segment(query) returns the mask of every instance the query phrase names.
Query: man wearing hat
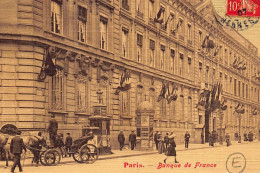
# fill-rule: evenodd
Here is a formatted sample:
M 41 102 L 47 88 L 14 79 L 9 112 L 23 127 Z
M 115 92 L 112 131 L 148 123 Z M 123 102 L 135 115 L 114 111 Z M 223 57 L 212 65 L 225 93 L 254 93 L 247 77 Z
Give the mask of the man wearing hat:
M 14 173 L 14 171 L 17 165 L 18 165 L 19 169 L 19 172 L 23 172 L 20 160 L 21 158 L 22 150 L 23 148 L 26 153 L 26 150 L 23 140 L 20 136 L 21 135 L 21 131 L 17 131 L 17 135 L 11 140 L 10 149 L 11 152 L 14 156 L 14 161 L 13 165 L 11 169 L 11 172 Z
M 133 130 L 132 132 L 129 136 L 129 141 L 131 144 L 131 150 L 135 150 L 134 149 L 136 142 L 136 136 Z
M 71 152 L 72 141 L 73 143 L 72 138 L 70 135 L 70 133 L 67 133 L 67 136 L 65 140 L 65 156 L 66 158 L 68 153 L 69 153 L 69 157 L 71 157 L 70 150 Z
M 120 150 L 122 150 L 124 146 L 125 139 L 122 129 L 118 135 L 118 141 L 120 145 Z
M 55 118 L 55 115 L 52 114 L 51 116 L 51 120 L 49 121 L 49 125 L 47 131 L 48 129 L 50 139 L 51 145 L 54 146 L 56 135 L 57 137 L 58 123 Z
M 187 130 L 186 133 L 184 137 L 185 143 L 185 148 L 189 149 L 188 148 L 189 143 L 190 135 Z

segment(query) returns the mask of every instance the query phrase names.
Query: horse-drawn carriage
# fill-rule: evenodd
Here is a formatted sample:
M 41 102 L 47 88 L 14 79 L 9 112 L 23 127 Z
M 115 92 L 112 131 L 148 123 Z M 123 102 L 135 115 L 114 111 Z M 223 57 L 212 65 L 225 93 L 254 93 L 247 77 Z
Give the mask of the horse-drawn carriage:
M 61 159 L 61 155 L 59 150 L 55 145 L 53 146 L 49 146 L 47 145 L 45 140 L 41 141 L 37 136 L 31 136 L 26 136 L 29 140 L 25 144 L 26 148 L 30 150 L 34 154 L 36 150 L 40 155 L 39 159 L 41 164 L 45 166 L 54 166 L 60 163 Z M 69 154 L 72 154 L 74 160 L 79 163 L 94 163 L 98 158 L 99 152 L 97 148 L 94 144 L 88 144 L 88 141 L 94 138 L 94 137 L 93 133 L 88 133 L 90 134 L 84 135 L 80 138 L 74 141 Z M 9 125 L 1 129 L 2 136 L 3 139 L 7 139 L 9 141 L 18 129 L 13 125 Z M 32 143 L 36 143 L 37 142 L 44 147 L 41 149 L 42 148 L 33 147 L 36 145 L 32 145 Z M 95 127 L 89 127 L 89 130 L 95 129 Z M 9 152 L 5 149 L 4 153 L 8 153 Z M 7 160 L 9 156 L 6 155 Z M 56 142 L 58 141 L 54 141 L 54 145 Z M 22 138 L 25 138 L 25 137 L 23 135 Z M 8 144 L 6 142 L 4 145 Z M 11 126 L 11 131 L 10 129 Z M 33 142 L 31 141 L 34 140 Z

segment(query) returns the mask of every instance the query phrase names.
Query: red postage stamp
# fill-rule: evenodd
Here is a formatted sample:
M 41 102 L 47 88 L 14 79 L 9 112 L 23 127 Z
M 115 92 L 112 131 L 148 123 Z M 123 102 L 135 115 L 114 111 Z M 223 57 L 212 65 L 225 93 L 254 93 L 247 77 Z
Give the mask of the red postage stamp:
M 254 17 L 260 17 L 260 0 L 227 0 L 227 15 L 229 16 L 233 16 Z

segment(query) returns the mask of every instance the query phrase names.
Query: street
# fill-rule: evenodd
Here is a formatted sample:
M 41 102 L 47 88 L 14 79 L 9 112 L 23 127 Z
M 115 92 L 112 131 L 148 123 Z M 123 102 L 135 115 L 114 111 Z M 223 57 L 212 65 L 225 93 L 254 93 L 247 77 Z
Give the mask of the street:
M 57 166 L 50 167 L 40 166 L 39 167 L 29 166 L 26 165 L 22 170 L 26 173 L 77 173 L 77 172 L 81 173 L 88 172 L 86 173 L 111 172 L 173 172 L 201 172 L 206 173 L 211 172 L 217 172 L 219 173 L 228 172 L 227 169 L 231 172 L 239 172 L 245 167 L 243 172 L 247 172 L 252 173 L 260 171 L 260 157 L 259 159 L 260 151 L 260 143 L 250 143 L 246 144 L 236 144 L 229 147 L 216 147 L 200 149 L 191 150 L 177 151 L 177 160 L 180 162 L 176 164 L 172 160 L 167 160 L 167 164 L 164 164 L 163 160 L 167 157 L 163 154 L 155 154 L 129 157 L 125 157 L 110 159 L 98 160 L 92 164 L 79 164 L 72 161 L 72 158 L 68 161 L 61 160 L 61 163 Z M 3 167 L 3 161 L 1 164 L 1 172 L 10 172 L 10 166 L 6 170 Z M 238 152 L 243 154 L 246 162 L 244 162 L 243 156 L 239 154 L 233 154 Z M 16 172 L 18 172 L 18 168 L 16 168 Z M 195 143 L 190 145 L 196 145 Z M 10 165 L 13 164 L 10 161 Z

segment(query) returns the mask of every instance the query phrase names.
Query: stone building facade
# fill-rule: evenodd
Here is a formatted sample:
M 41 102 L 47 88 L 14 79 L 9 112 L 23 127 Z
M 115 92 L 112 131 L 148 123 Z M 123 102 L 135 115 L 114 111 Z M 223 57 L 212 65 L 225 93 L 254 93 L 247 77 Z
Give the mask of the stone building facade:
M 124 130 L 126 138 L 133 129 L 139 138 L 140 131 L 137 127 L 136 111 L 141 102 L 148 101 L 153 105 L 155 112 L 153 126 L 153 131 L 169 132 L 174 131 L 177 135 L 177 143 L 183 142 L 184 132 L 189 131 L 191 135 L 191 141 L 199 143 L 201 139 L 201 131 L 205 134 L 209 131 L 222 129 L 233 134 L 238 131 L 239 125 L 237 116 L 234 112 L 238 104 L 244 104 L 245 110 L 241 120 L 241 133 L 252 131 L 257 133 L 259 129 L 259 118 L 257 112 L 260 106 L 259 89 L 260 84 L 255 74 L 259 72 L 260 63 L 256 47 L 236 32 L 224 28 L 218 25 L 214 18 L 216 14 L 212 5 L 209 1 L 177 0 L 64 0 L 0 0 L 0 7 L 0 101 L 0 125 L 13 124 L 25 131 L 36 131 L 46 129 L 51 114 L 55 114 L 58 121 L 60 133 L 71 132 L 73 137 L 80 137 L 82 127 L 88 125 L 100 127 L 102 135 L 108 137 L 103 139 L 102 146 L 110 143 L 113 149 L 118 146 L 117 135 L 120 130 Z M 203 89 L 210 89 L 216 81 L 223 83 L 223 97 L 227 99 L 227 108 L 221 116 L 217 111 L 210 113 L 196 106 L 199 100 L 199 95 Z M 52 61 L 56 67 L 56 74 L 52 76 L 38 76 L 47 59 Z M 207 50 L 201 46 L 208 35 L 214 41 L 215 49 Z M 171 91 L 177 95 L 177 100 L 169 102 L 164 98 L 157 99 L 164 90 L 169 97 Z M 238 61 L 247 67 L 243 70 L 233 67 L 234 61 Z M 131 87 L 126 88 L 122 79 L 127 79 Z

